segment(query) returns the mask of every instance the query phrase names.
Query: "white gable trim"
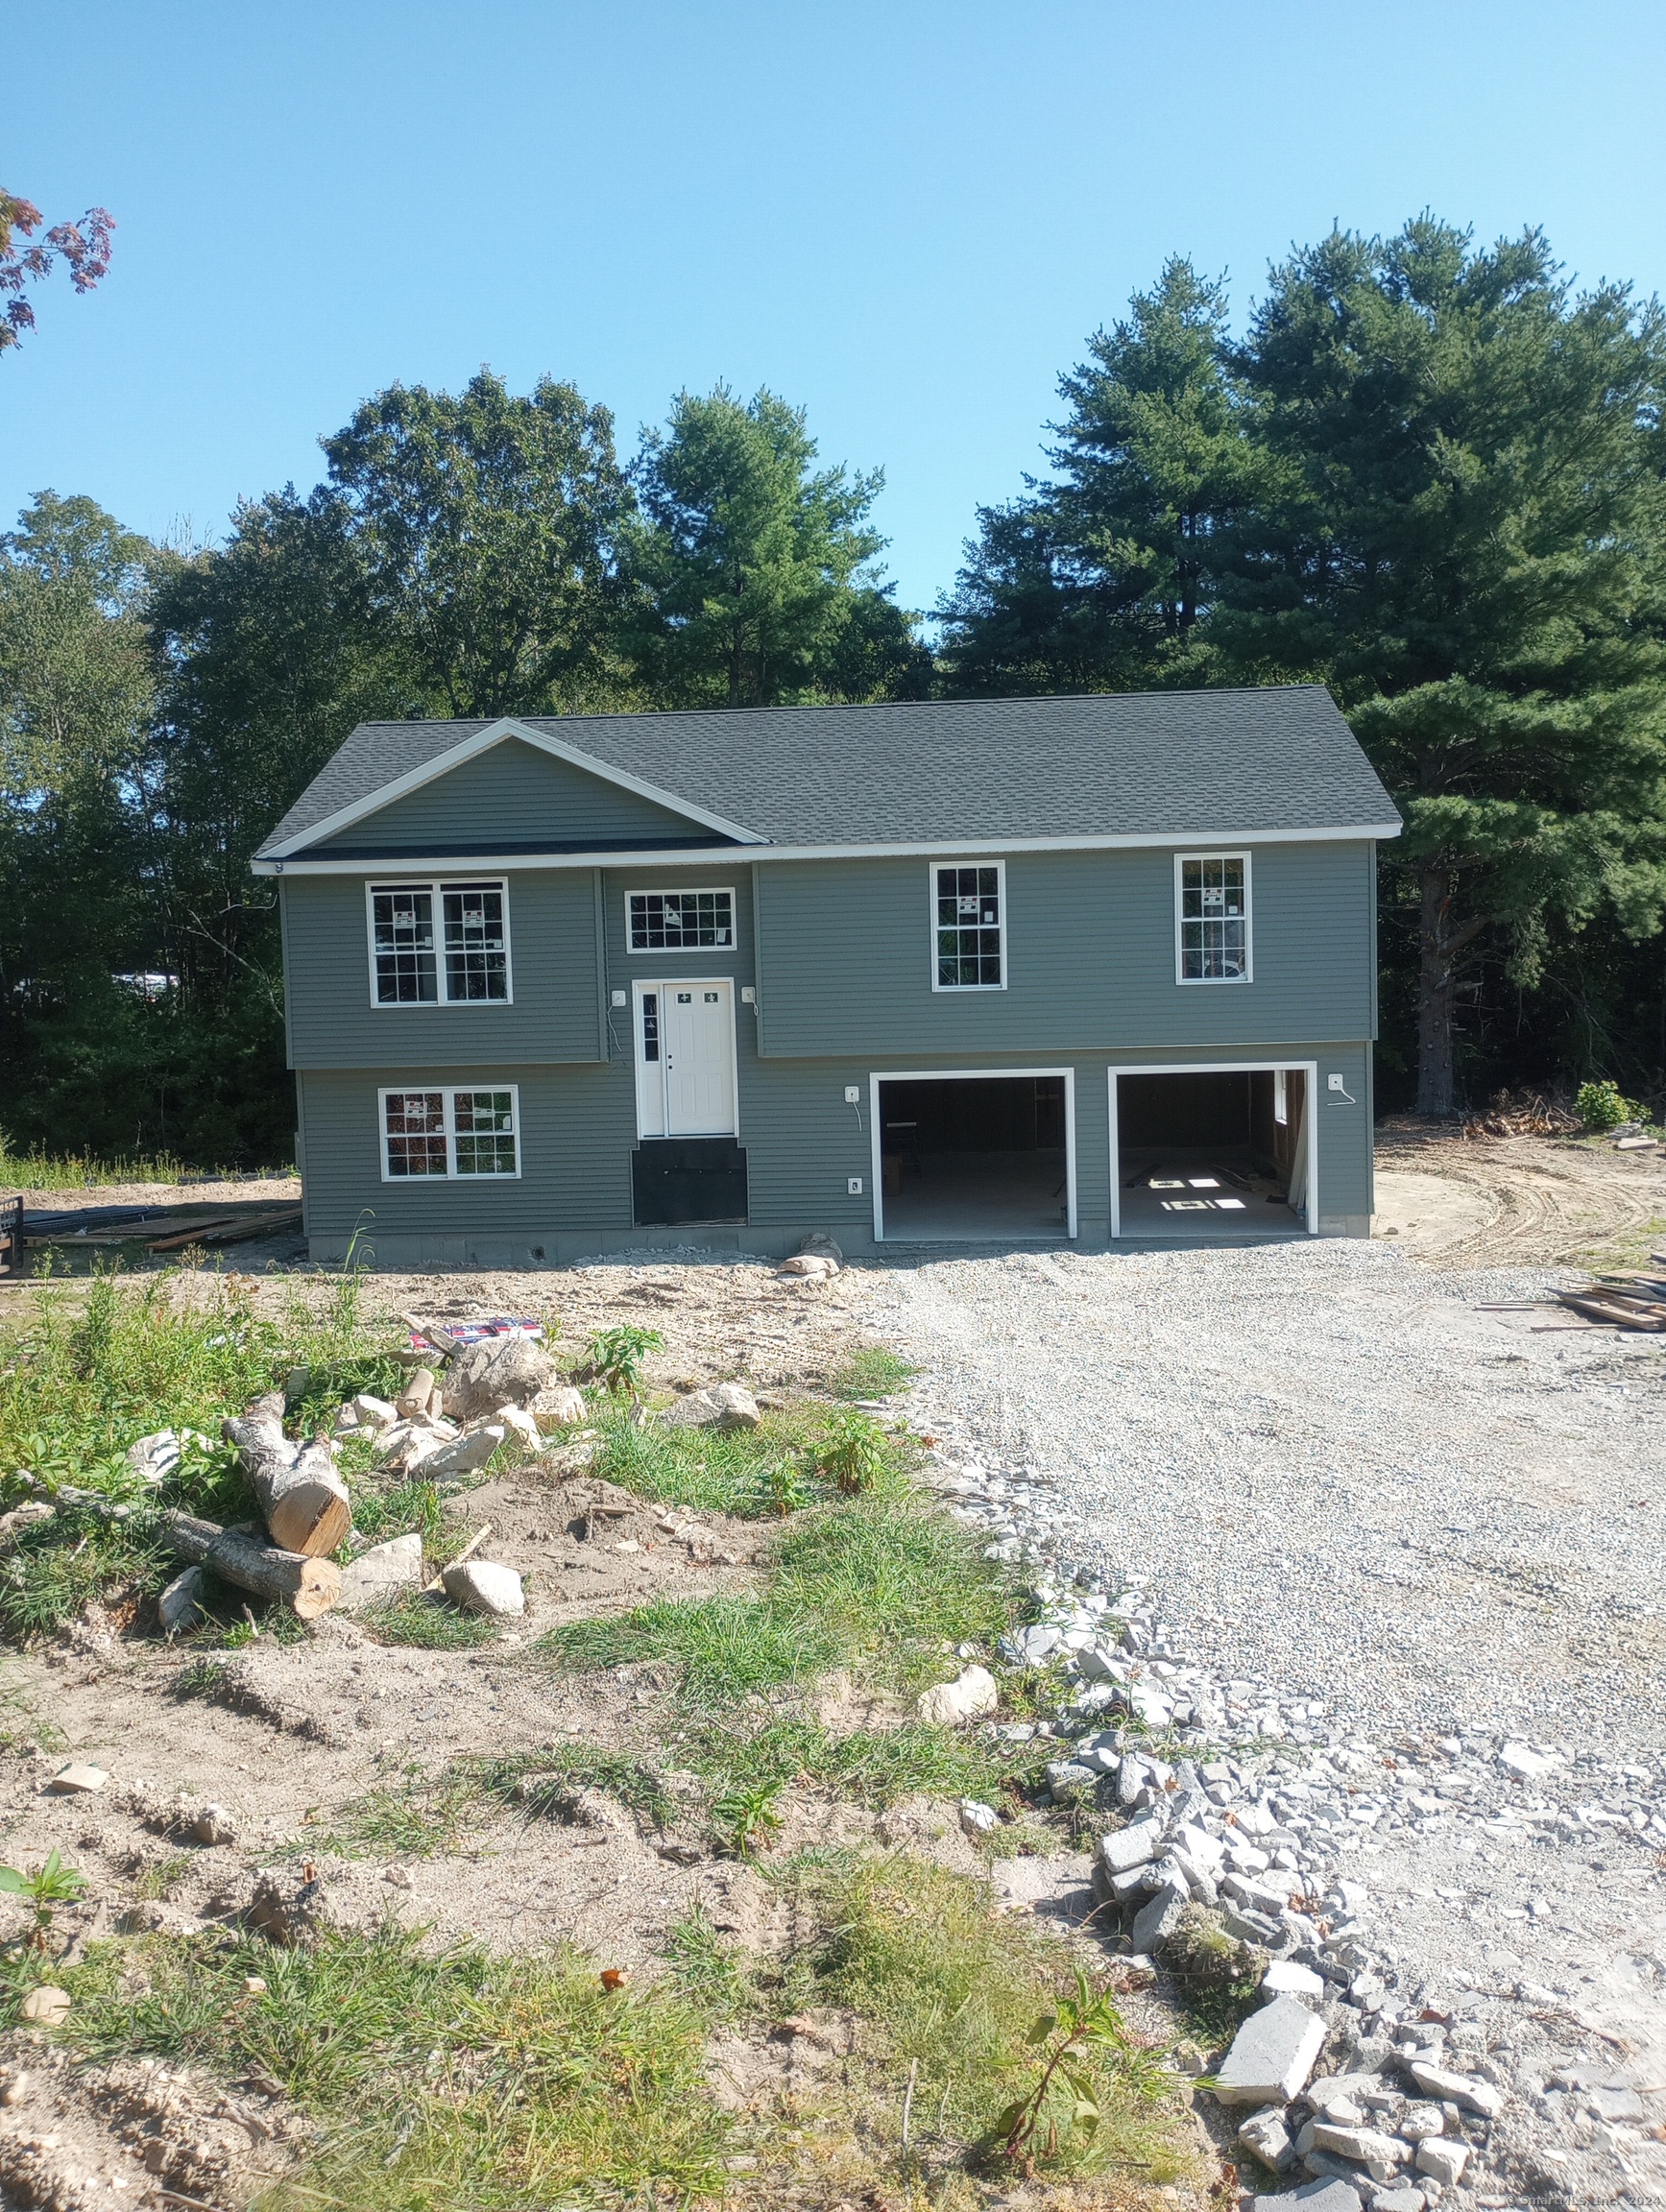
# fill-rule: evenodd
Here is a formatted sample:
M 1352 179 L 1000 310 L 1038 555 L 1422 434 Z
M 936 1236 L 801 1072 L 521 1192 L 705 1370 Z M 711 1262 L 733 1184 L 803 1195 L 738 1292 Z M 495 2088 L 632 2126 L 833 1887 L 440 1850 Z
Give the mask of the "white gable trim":
M 748 858 L 756 862 L 833 861 L 865 858 L 938 858 L 951 852 L 956 858 L 975 854 L 1000 854 L 1133 850 L 1230 850 L 1287 844 L 1387 841 L 1402 834 L 1401 823 L 1271 830 L 1196 830 L 974 840 L 948 845 L 941 841 L 785 846 L 753 839 Z M 641 850 L 626 849 L 554 854 L 411 855 L 378 854 L 350 859 L 333 857 L 289 861 L 276 847 L 250 863 L 254 875 L 369 875 L 380 870 L 392 876 L 440 870 L 449 875 L 499 874 L 521 870 L 640 869 L 663 872 L 734 864 L 733 849 Z
M 302 832 L 265 850 L 262 859 L 286 859 L 321 843 L 509 738 L 516 738 L 717 833 L 747 845 L 768 843 L 766 838 L 589 754 L 565 739 L 533 729 L 512 717 L 503 717 Z

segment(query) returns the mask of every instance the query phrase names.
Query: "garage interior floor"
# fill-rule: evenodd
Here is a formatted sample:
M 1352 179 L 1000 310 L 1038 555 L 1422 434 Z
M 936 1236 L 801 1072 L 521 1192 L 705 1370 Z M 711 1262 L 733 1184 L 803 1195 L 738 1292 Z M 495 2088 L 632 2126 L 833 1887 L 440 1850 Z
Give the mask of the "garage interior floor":
M 1162 1152 L 1134 1152 L 1124 1146 L 1122 1154 L 1121 1228 L 1123 1237 L 1219 1241 L 1222 1238 L 1267 1239 L 1305 1235 L 1305 1224 L 1289 1202 L 1285 1185 L 1259 1166 L 1247 1148 L 1175 1147 Z
M 1066 1156 L 1062 1149 L 1023 1156 L 952 1156 L 922 1160 L 900 1190 L 885 1195 L 884 1233 L 886 1239 L 976 1240 L 1034 1238 L 1055 1242 L 1066 1234 Z

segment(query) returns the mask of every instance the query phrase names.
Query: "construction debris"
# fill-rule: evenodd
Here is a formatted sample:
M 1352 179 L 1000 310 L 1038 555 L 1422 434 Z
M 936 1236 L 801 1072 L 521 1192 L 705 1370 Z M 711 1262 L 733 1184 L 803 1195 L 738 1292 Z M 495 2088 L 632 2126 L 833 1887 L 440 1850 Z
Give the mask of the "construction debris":
M 1633 1270 L 1595 1276 L 1591 1289 L 1553 1289 L 1552 1295 L 1558 1303 L 1593 1321 L 1642 1333 L 1666 1333 L 1666 1256 L 1654 1253 L 1655 1271 Z

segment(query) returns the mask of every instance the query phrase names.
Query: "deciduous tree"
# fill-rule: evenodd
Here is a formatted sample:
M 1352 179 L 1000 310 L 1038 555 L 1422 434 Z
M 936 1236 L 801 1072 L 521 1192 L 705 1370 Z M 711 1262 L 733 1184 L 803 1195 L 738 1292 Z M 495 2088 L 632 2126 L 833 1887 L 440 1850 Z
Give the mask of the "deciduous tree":
M 0 353 L 18 345 L 24 332 L 35 327 L 36 315 L 25 289 L 48 276 L 56 261 L 62 263 L 78 295 L 91 291 L 109 271 L 115 220 L 101 205 L 90 208 L 80 220 L 59 223 L 38 236 L 43 220 L 40 210 L 26 199 L 0 190 L 0 295 L 7 296 L 4 313 L 0 315 Z

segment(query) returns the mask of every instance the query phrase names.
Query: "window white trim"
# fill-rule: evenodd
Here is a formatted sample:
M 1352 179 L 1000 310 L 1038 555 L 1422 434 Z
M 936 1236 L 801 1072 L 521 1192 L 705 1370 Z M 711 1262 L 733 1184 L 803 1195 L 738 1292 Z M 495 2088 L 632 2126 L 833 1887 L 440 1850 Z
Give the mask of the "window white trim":
M 871 1184 L 875 1242 L 884 1241 L 880 1085 L 885 1082 L 921 1082 L 1062 1077 L 1064 1082 L 1067 1185 L 1067 1237 L 1074 1240 L 1077 1235 L 1076 1129 L 1074 1066 L 907 1070 L 887 1069 L 870 1072 L 869 1091 L 871 1144 Z M 911 1238 L 908 1242 L 939 1240 Z
M 737 897 L 734 884 L 712 884 L 695 882 L 668 888 L 653 885 L 628 887 L 624 894 L 625 950 L 630 958 L 709 957 L 714 953 L 732 954 L 736 950 L 738 930 Z M 634 944 L 631 902 L 634 899 L 680 897 L 689 895 L 726 896 L 730 902 L 730 936 L 727 945 L 694 946 L 675 949 L 638 947 Z
M 370 1004 L 378 1013 L 445 1007 L 496 1008 L 514 1004 L 511 902 L 507 878 L 501 873 L 449 870 L 444 875 L 414 877 L 394 872 L 365 878 L 365 901 Z M 448 997 L 444 917 L 444 892 L 466 884 L 498 890 L 502 902 L 505 993 L 503 998 L 482 998 Z M 374 899 L 378 891 L 427 891 L 434 902 L 436 998 L 431 1000 L 383 1000 L 378 997 L 377 984 Z
M 1254 980 L 1254 950 L 1252 856 L 1247 847 L 1175 852 L 1173 866 L 1173 912 L 1175 984 L 1189 987 L 1248 984 Z M 1184 972 L 1185 961 L 1183 898 L 1183 870 L 1186 862 L 1235 860 L 1243 866 L 1243 884 L 1244 965 L 1242 976 L 1187 976 Z
M 941 855 L 928 862 L 928 881 L 930 978 L 932 992 L 952 997 L 1006 990 L 1009 976 L 1007 934 L 1007 890 L 1004 858 L 981 854 Z M 999 908 L 1001 981 L 996 984 L 945 984 L 939 980 L 938 958 L 937 874 L 940 868 L 960 867 L 984 868 L 994 866 L 998 876 L 997 893 Z
M 452 1083 L 441 1084 L 416 1082 L 380 1088 L 377 1093 L 377 1121 L 382 1183 L 416 1189 L 441 1181 L 473 1183 L 520 1179 L 522 1168 L 521 1126 L 518 1084 L 495 1082 Z M 387 1102 L 390 1097 L 437 1093 L 441 1095 L 447 1164 L 445 1174 L 412 1175 L 393 1173 L 390 1168 L 390 1139 L 387 1123 Z M 456 1099 L 461 1095 L 485 1092 L 509 1094 L 515 1158 L 515 1168 L 459 1172 L 457 1162 Z
M 1300 1071 L 1304 1073 L 1302 1215 L 1308 1235 L 1318 1235 L 1318 1185 L 1316 1088 L 1317 1061 L 1211 1061 L 1111 1066 L 1107 1070 L 1111 1220 L 1110 1233 L 1113 1242 L 1121 1237 L 1122 1196 L 1120 1160 L 1119 1076 L 1173 1075 L 1208 1073 Z

